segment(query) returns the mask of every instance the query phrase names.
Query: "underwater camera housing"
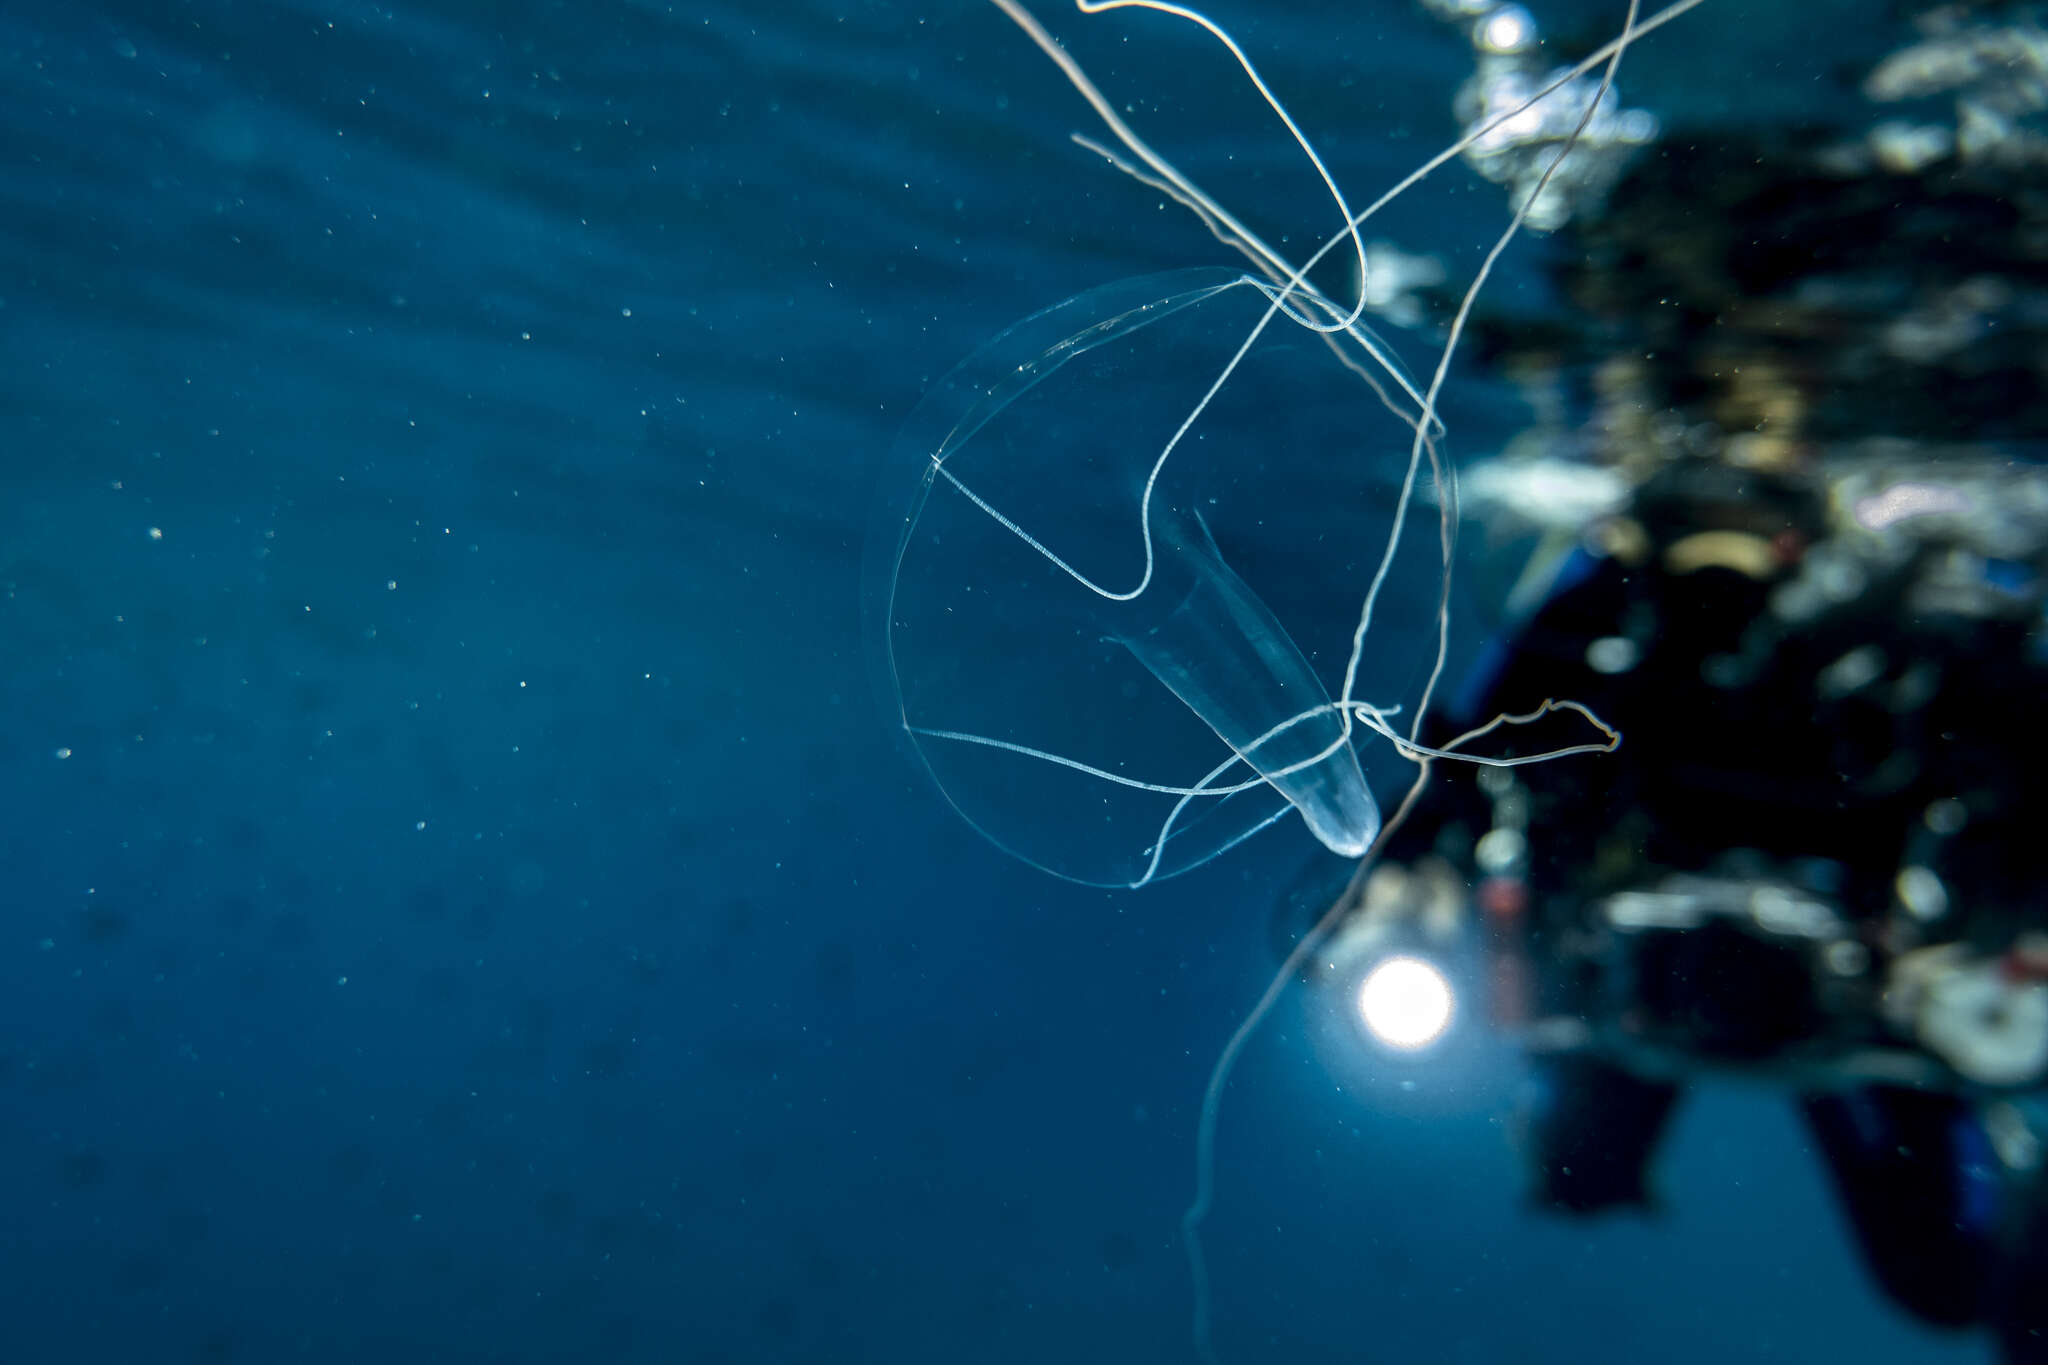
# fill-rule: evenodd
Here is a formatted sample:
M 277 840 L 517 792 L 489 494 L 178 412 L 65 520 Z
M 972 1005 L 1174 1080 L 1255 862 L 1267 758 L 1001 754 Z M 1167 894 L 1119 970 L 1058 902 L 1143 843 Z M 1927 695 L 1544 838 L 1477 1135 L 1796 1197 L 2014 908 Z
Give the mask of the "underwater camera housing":
M 1875 1025 L 1877 983 L 1866 973 L 1870 952 L 1829 897 L 1762 867 L 1709 874 L 1672 874 L 1644 887 L 1613 892 L 1587 905 L 1584 933 L 1556 949 L 1546 970 L 1554 981 L 1573 984 L 1563 1010 L 1537 1021 L 1526 1034 L 1531 1050 L 1539 1054 L 1587 1050 L 1607 1054 L 1639 1075 L 1672 1077 L 1711 1064 L 1849 1079 L 1923 1080 L 1932 1074 L 1924 1060 L 1889 1046 Z

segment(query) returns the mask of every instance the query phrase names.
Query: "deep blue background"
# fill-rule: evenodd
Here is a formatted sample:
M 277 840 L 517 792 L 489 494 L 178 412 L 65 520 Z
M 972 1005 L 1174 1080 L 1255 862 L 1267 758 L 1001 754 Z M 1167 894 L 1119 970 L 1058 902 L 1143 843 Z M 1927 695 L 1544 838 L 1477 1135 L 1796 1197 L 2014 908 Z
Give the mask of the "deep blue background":
M 1184 1359 L 1188 1288 L 1173 1223 L 1190 1190 L 1193 1105 L 1214 1052 L 1273 967 L 1267 910 L 1306 842 L 1293 826 L 1205 872 L 1136 896 L 1084 891 L 1010 863 L 956 822 L 889 744 L 861 662 L 858 562 L 872 486 L 891 433 L 932 378 L 1023 313 L 1123 274 L 1227 260 L 1200 228 L 1066 142 L 1090 116 L 1038 54 L 988 5 L 137 1 L 0 5 L 0 1336 L 0 1361 L 999 1361 Z M 1412 1073 L 1360 1054 L 1321 999 L 1294 992 L 1246 1055 L 1225 1111 L 1214 1245 L 1220 1343 L 1235 1361 L 1981 1359 L 1906 1324 L 1863 1282 L 1801 1133 L 1773 1094 L 1709 1088 L 1682 1116 L 1662 1170 L 1663 1219 L 1561 1226 L 1525 1214 L 1513 1141 L 1514 1055 L 1473 1028 Z M 1369 196 L 1449 138 L 1465 44 L 1405 2 L 1223 10 L 1357 196 Z M 1272 125 L 1196 36 L 1142 16 L 1085 20 L 1041 7 L 1162 147 L 1277 238 L 1320 239 L 1332 216 Z M 1681 128 L 1856 112 L 1833 72 L 1884 43 L 1820 7 L 1722 4 L 1632 56 L 1623 87 Z M 1500 192 L 1454 167 L 1381 230 L 1466 270 L 1505 217 Z M 1524 418 L 1504 387 L 1470 376 L 1447 411 L 1460 454 L 1480 454 Z M 1540 307 L 1539 245 L 1513 255 L 1495 304 Z M 1621 7 L 1584 4 L 1545 23 L 1609 29 Z

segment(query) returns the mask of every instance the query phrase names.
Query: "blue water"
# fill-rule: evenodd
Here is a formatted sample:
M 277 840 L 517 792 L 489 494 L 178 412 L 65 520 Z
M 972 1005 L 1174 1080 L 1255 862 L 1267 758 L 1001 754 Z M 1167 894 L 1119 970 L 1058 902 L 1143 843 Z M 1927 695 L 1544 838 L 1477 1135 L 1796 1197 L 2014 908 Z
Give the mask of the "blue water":
M 1191 1187 L 1192 1111 L 1213 1054 L 1273 968 L 1267 914 L 1307 842 L 1292 826 L 1206 871 L 1135 896 L 1078 889 L 1006 860 L 956 821 L 890 744 L 861 661 L 859 563 L 872 486 L 891 434 L 931 380 L 1013 318 L 1118 276 L 1228 260 L 1200 227 L 1066 141 L 1090 116 L 1038 53 L 988 5 L 135 1 L 0 7 L 0 870 L 0 1361 L 1026 1362 L 1187 1359 L 1188 1284 L 1173 1225 Z M 1478 1035 L 1413 1074 L 1347 1054 L 1319 999 L 1294 992 L 1246 1054 L 1224 1113 L 1213 1245 L 1219 1344 L 1233 1361 L 1981 1359 L 1899 1318 L 1864 1281 L 1801 1131 L 1776 1095 L 1710 1087 L 1685 1110 L 1660 1173 L 1663 1218 L 1560 1225 L 1527 1214 L 1511 1131 L 1516 1057 Z M 1464 44 L 1407 3 L 1240 6 L 1240 34 L 1355 193 L 1373 193 L 1448 139 Z M 1169 153 L 1278 239 L 1320 241 L 1333 217 L 1310 178 L 1208 46 L 1163 23 L 1078 19 L 1043 7 Z M 1631 67 L 1630 99 L 1706 120 L 1826 113 L 1827 34 L 1777 49 L 1795 18 L 1728 5 Z M 1456 168 L 1387 219 L 1382 234 L 1467 271 L 1503 219 L 1500 193 Z M 1446 412 L 1463 453 L 1482 452 L 1527 418 L 1503 384 L 1464 374 Z M 1538 244 L 1509 258 L 1498 305 L 1542 308 Z M 1718 42 L 1747 73 L 1743 105 L 1695 55 Z

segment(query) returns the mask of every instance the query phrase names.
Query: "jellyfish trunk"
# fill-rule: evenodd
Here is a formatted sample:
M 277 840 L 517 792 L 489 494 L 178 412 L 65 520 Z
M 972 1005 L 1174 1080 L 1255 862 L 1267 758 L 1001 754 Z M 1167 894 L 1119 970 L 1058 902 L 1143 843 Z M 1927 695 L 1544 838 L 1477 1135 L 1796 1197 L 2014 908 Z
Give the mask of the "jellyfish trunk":
M 1293 806 L 1322 844 L 1343 857 L 1362 857 L 1381 827 L 1380 813 L 1326 690 L 1276 616 L 1225 562 L 1203 523 L 1188 526 L 1170 511 L 1158 531 L 1161 549 L 1193 578 L 1165 618 L 1118 639 L 1133 655 Z

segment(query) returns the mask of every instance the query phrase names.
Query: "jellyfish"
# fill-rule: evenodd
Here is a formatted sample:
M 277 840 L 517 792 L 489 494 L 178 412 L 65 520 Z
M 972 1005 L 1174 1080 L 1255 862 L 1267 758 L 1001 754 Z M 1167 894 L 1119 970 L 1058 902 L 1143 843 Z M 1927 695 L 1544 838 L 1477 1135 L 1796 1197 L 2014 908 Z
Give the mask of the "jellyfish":
M 1577 702 L 1549 700 L 1430 748 L 1418 736 L 1446 662 L 1456 497 L 1436 404 L 1474 300 L 1584 127 L 1584 117 L 1519 203 L 1465 290 L 1427 383 L 1419 386 L 1363 321 L 1369 292 L 1362 224 L 1394 198 L 1566 83 L 1601 71 L 1587 115 L 1605 98 L 1628 45 L 1702 2 L 1681 0 L 1645 20 L 1631 0 L 1620 36 L 1438 154 L 1356 212 L 1306 137 L 1230 35 L 1200 12 L 1162 0 L 1075 0 L 1083 14 L 1142 7 L 1198 26 L 1227 51 L 1327 187 L 1342 228 L 1299 265 L 1288 260 L 1150 146 L 1020 0 L 992 0 L 1060 70 L 1101 120 L 1115 145 L 1075 136 L 1117 170 L 1177 200 L 1249 267 L 1148 276 L 1101 286 L 1026 318 L 980 349 L 924 397 L 892 452 L 865 587 L 876 672 L 898 733 L 956 811 L 995 844 L 1047 871 L 1092 884 L 1137 888 L 1201 865 L 1293 813 L 1323 845 L 1361 865 L 1413 806 L 1437 759 L 1508 765 L 1611 750 L 1621 737 Z M 1204 1093 L 1195 1133 L 1195 1194 L 1180 1223 L 1194 1289 L 1193 1339 L 1198 1356 L 1214 1361 L 1202 1227 L 1213 1201 L 1218 1107 L 1235 1060 L 1288 981 L 1347 911 L 1351 890 L 1299 941 L 1221 1049 Z M 1491 733 L 1560 711 L 1578 715 L 1595 737 L 1541 754 L 1496 759 L 1469 749 Z M 1358 753 L 1370 739 L 1417 767 L 1393 813 L 1382 816 Z M 1350 304 L 1322 293 L 1310 274 L 1339 249 L 1356 257 L 1359 291 Z M 1439 509 L 1436 537 L 1409 536 L 1410 515 L 1425 484 Z M 1368 700 L 1382 686 L 1415 694 L 1398 730 L 1398 707 Z M 1388 583 L 1432 609 L 1394 618 Z
M 1441 452 L 1435 402 L 1472 301 L 1532 201 L 1526 200 L 1472 282 L 1427 389 L 1420 388 L 1363 320 L 1367 255 L 1359 224 L 1463 148 L 1454 144 L 1358 214 L 1311 145 L 1230 36 L 1200 13 L 1158 0 L 1077 0 L 1084 13 L 1146 7 L 1198 24 L 1228 50 L 1326 184 L 1344 229 L 1295 267 L 1140 138 L 1018 0 L 993 0 L 1062 68 L 1125 151 L 1085 141 L 1119 168 L 1176 197 L 1254 267 L 1117 281 L 1044 310 L 998 335 L 927 393 L 891 452 L 883 508 L 870 535 L 866 597 L 878 687 L 910 752 L 961 817 L 995 844 L 1039 868 L 1088 884 L 1136 888 L 1200 865 L 1293 812 L 1328 849 L 1362 857 L 1384 824 L 1354 747 L 1359 737 L 1382 732 L 1404 758 L 1428 758 L 1415 738 L 1444 663 L 1455 485 Z M 1422 664 L 1376 640 L 1371 662 L 1400 682 L 1426 676 L 1405 738 L 1359 690 L 1373 615 L 1390 576 L 1436 606 L 1436 623 L 1406 622 L 1408 640 L 1435 655 Z M 1349 307 L 1311 285 L 1308 272 L 1343 245 L 1355 255 L 1362 287 Z M 1403 534 L 1425 468 L 1442 516 L 1436 555 Z M 1252 584 L 1232 555 L 1255 555 L 1270 576 Z M 1356 614 L 1314 600 L 1333 591 L 1352 600 Z M 1329 625 L 1349 617 L 1349 653 Z M 1591 58 L 1533 98 L 1599 64 Z M 1303 640 L 1289 619 L 1319 628 Z

